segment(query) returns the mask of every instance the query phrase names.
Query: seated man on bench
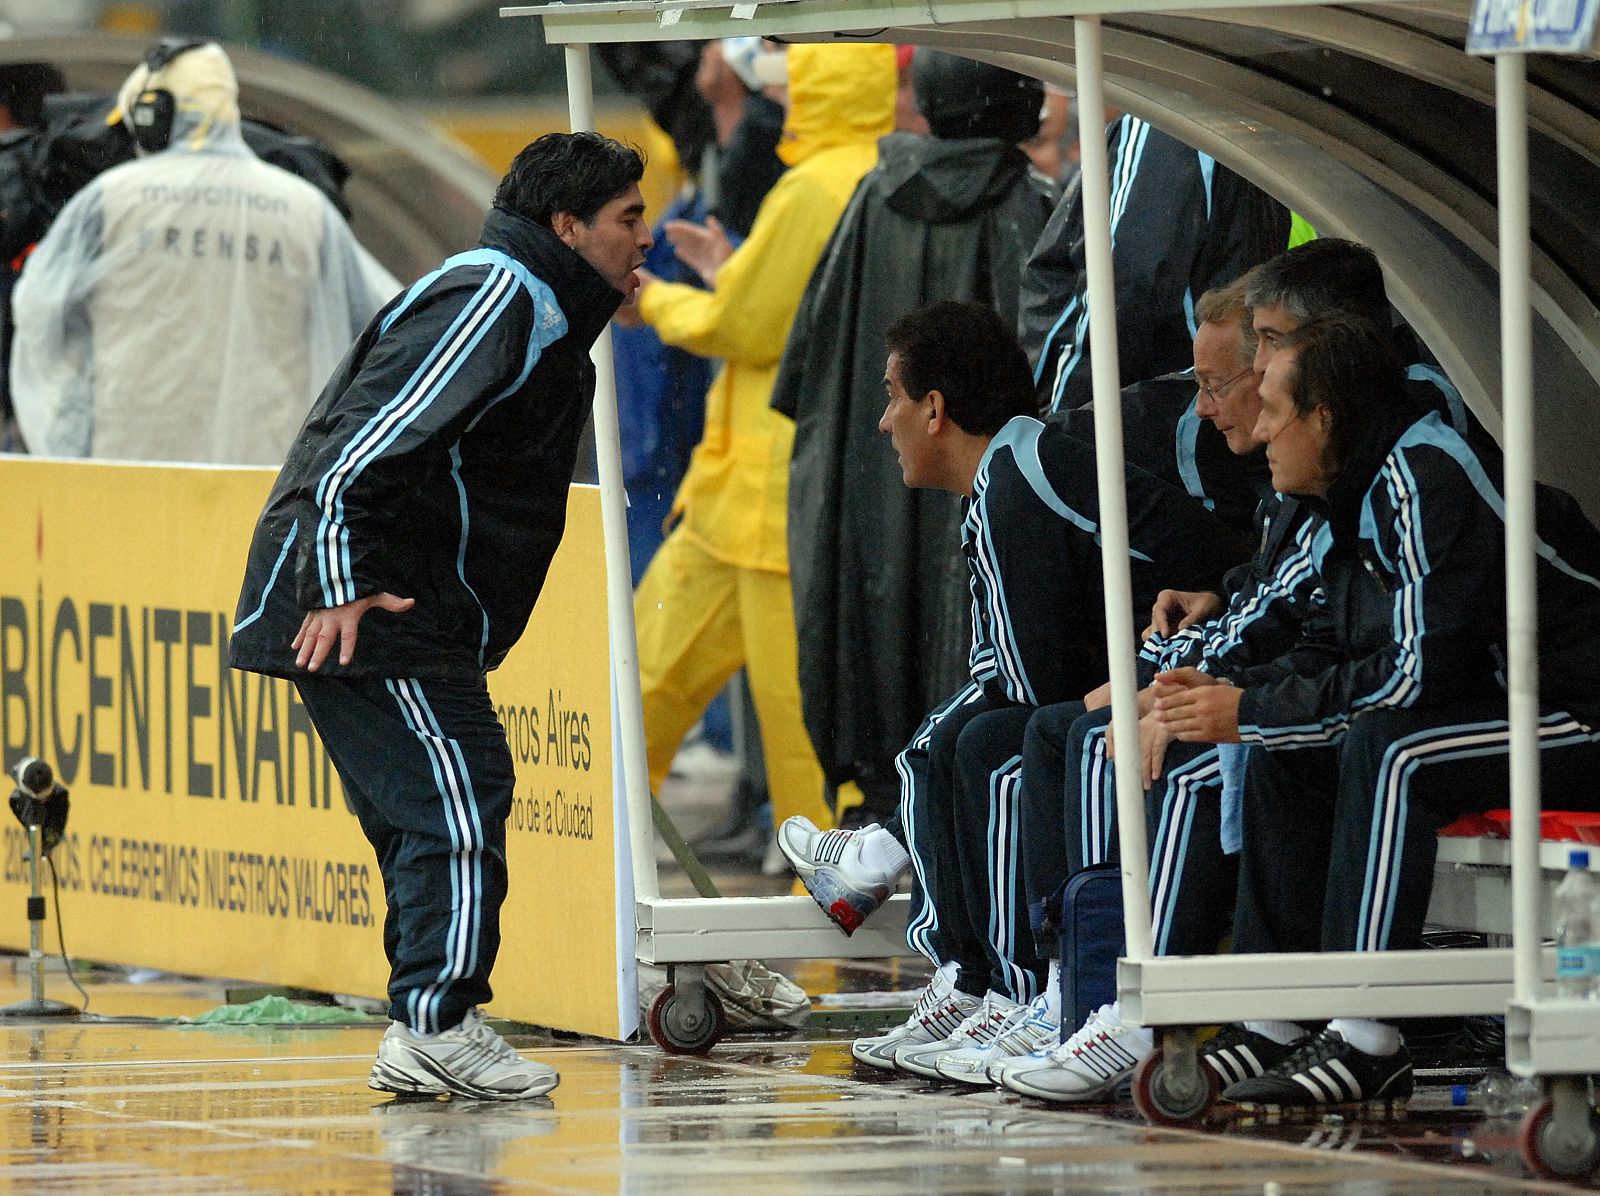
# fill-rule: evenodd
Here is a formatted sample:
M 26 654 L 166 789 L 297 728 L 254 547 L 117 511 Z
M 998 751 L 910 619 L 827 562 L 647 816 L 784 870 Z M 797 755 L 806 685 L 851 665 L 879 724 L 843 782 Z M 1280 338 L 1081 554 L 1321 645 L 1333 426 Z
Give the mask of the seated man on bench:
M 1236 687 L 1187 667 L 1157 676 L 1156 717 L 1180 741 L 1254 744 L 1244 779 L 1243 841 L 1234 944 L 1238 952 L 1378 951 L 1418 948 L 1430 894 L 1438 828 L 1465 813 L 1506 805 L 1508 785 L 1504 517 L 1498 457 L 1473 447 L 1433 409 L 1406 392 L 1403 369 L 1387 330 L 1359 318 L 1340 317 L 1309 323 L 1279 338 L 1261 384 L 1262 413 L 1256 436 L 1266 442 L 1275 490 L 1298 496 L 1328 520 L 1312 545 L 1327 599 L 1279 675 Z M 1587 671 L 1600 625 L 1600 535 L 1567 495 L 1538 488 L 1541 772 L 1546 790 L 1581 808 L 1595 808 L 1590 782 L 1600 764 L 1600 706 Z M 1224 1099 L 1251 1104 L 1304 1105 L 1407 1100 L 1413 1088 L 1411 1063 L 1396 1027 L 1369 1019 L 1339 1018 L 1311 1036 L 1289 1022 L 1248 1022 L 1262 1042 L 1264 1072 L 1227 1087 Z
M 941 488 L 965 496 L 961 546 L 969 565 L 974 614 L 969 684 L 933 711 L 897 760 L 903 799 L 895 825 L 822 833 L 799 817 L 783 823 L 778 842 L 818 903 L 847 933 L 883 901 L 909 863 L 914 875 L 909 941 L 941 968 L 909 1021 L 888 1034 L 856 1041 L 852 1052 L 862 1062 L 934 1076 L 937 1053 L 967 1045 L 975 1033 L 989 1033 L 1036 997 L 1045 970 L 1029 951 L 1013 960 L 994 946 L 996 937 L 1030 947 L 1018 882 L 1015 784 L 983 798 L 986 825 L 974 825 L 954 762 L 961 729 L 985 711 L 1013 708 L 1025 711 L 1085 693 L 1107 677 L 1094 446 L 1039 418 L 1025 357 L 1005 323 L 983 306 L 945 302 L 914 312 L 889 329 L 885 384 L 890 398 L 879 427 L 890 435 L 908 485 Z M 1126 469 L 1134 610 L 1147 612 L 1160 588 L 1209 589 L 1242 553 L 1237 539 L 1194 499 L 1134 465 Z M 1007 880 L 994 891 L 971 882 L 991 875 Z M 1008 754 L 1020 755 L 1023 716 Z

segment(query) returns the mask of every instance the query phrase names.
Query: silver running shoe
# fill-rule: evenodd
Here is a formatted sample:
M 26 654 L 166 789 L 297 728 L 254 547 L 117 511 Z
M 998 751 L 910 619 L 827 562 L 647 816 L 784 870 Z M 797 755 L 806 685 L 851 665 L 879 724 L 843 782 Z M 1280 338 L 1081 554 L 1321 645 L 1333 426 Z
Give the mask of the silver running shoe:
M 556 1088 L 560 1078 L 553 1068 L 522 1058 L 485 1020 L 477 1009 L 470 1010 L 459 1026 L 427 1038 L 416 1037 L 405 1025 L 393 1021 L 383 1037 L 369 1079 L 369 1087 L 380 1091 L 409 1094 L 456 1095 L 485 1100 L 517 1100 L 541 1096 Z
M 848 937 L 893 893 L 900 876 L 865 866 L 862 861 L 862 848 L 869 836 L 889 834 L 875 823 L 856 830 L 820 830 L 804 816 L 792 816 L 779 826 L 775 841 L 818 906 Z
M 1043 1055 L 1037 1052 L 1008 1066 L 1001 1074 L 1001 1083 L 1006 1089 L 1037 1098 L 1058 1101 L 1088 1102 L 1111 1097 L 1154 1046 L 1151 1031 L 1122 1023 L 1112 1005 L 1104 1005 L 1091 1015 L 1080 1029 L 1054 1049 Z
M 919 1046 L 948 1038 L 980 1004 L 978 998 L 954 990 L 953 980 L 942 972 L 938 972 L 919 996 L 907 1021 L 881 1035 L 855 1039 L 851 1047 L 852 1056 L 863 1064 L 886 1070 L 894 1070 L 894 1051 L 901 1046 Z
M 1048 1015 L 1046 997 L 1042 996 L 1029 1005 L 1015 1005 L 987 1042 L 977 1043 L 944 1053 L 934 1064 L 940 1075 L 954 1081 L 980 1086 L 994 1083 L 990 1073 L 997 1062 L 1018 1054 L 1026 1054 L 1047 1039 L 1053 1047 L 1059 1040 L 1059 1027 Z
M 1003 995 L 989 991 L 973 1011 L 951 1035 L 942 1040 L 923 1045 L 897 1047 L 894 1052 L 895 1068 L 931 1079 L 943 1079 L 938 1064 L 942 1057 L 953 1052 L 987 1046 L 1021 1006 Z
M 1050 1011 L 1047 996 L 1041 995 L 1028 1008 L 1027 1016 L 1014 1023 L 1010 1029 L 997 1038 L 987 1064 L 986 1073 L 988 1081 L 993 1084 L 1003 1084 L 1002 1076 L 1009 1068 L 1033 1057 L 1035 1052 L 1048 1053 L 1060 1044 L 1061 1028 L 1058 1016 Z

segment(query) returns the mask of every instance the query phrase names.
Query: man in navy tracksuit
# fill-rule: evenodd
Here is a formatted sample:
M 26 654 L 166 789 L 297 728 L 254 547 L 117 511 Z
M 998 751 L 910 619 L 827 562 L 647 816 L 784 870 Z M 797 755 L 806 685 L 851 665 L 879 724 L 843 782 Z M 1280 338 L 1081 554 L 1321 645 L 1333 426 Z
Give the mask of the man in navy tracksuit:
M 525 628 L 563 531 L 569 482 L 596 380 L 588 351 L 637 280 L 633 272 L 651 244 L 637 184 L 644 165 L 635 151 L 593 133 L 542 136 L 520 153 L 499 187 L 478 248 L 452 258 L 389 304 L 363 333 L 310 412 L 271 494 L 253 538 L 230 649 L 234 667 L 293 679 L 378 858 L 388 900 L 383 939 L 390 964 L 390 1017 L 369 1084 L 380 1090 L 509 1100 L 538 1095 L 556 1086 L 555 1071 L 522 1059 L 486 1025 L 476 1007 L 488 1001 L 506 884 L 505 829 L 514 780 L 512 760 L 485 683 Z
M 1277 673 L 1234 687 L 1187 669 L 1158 677 L 1157 715 L 1180 740 L 1253 744 L 1244 787 L 1244 841 L 1234 943 L 1237 951 L 1368 951 L 1418 948 L 1430 893 L 1437 829 L 1460 815 L 1506 804 L 1508 741 L 1505 692 L 1504 511 L 1497 454 L 1474 449 L 1438 412 L 1409 395 L 1387 331 L 1361 320 L 1337 319 L 1308 324 L 1282 338 L 1263 378 L 1259 437 L 1267 442 L 1275 489 L 1298 495 L 1327 519 L 1312 545 L 1327 601 Z M 1591 779 L 1600 763 L 1600 712 L 1585 665 L 1600 617 L 1600 535 L 1566 495 L 1541 487 L 1538 495 L 1539 743 L 1543 784 L 1565 804 L 1593 808 Z M 1233 1101 L 1271 1104 L 1320 1104 L 1408 1098 L 1413 1084 L 1409 1059 L 1395 1027 L 1363 1019 L 1335 1019 L 1326 1030 L 1280 1047 L 1264 1074 L 1234 1083 L 1223 1095 Z
M 1114 1004 L 1098 1011 L 1084 1028 L 1060 1025 L 1058 925 L 1048 906 L 1068 877 L 1087 866 L 1116 860 L 1116 819 L 1106 746 L 1110 711 L 1102 691 L 1088 713 L 1084 702 L 1065 703 L 1030 712 L 1021 761 L 1001 765 L 1021 774 L 1022 874 L 1038 956 L 1050 962 L 1050 976 L 1029 1017 L 997 1037 L 988 1050 L 963 1059 L 946 1058 L 941 1070 L 952 1078 L 963 1062 L 971 1083 L 995 1082 L 1044 1100 L 1098 1100 L 1116 1087 L 1149 1046 L 1147 1030 L 1122 1023 Z M 1164 591 L 1155 603 L 1159 634 L 1146 639 L 1139 673 L 1146 684 L 1162 660 L 1192 664 L 1214 671 L 1238 671 L 1287 649 L 1297 638 L 1301 611 L 1316 591 L 1316 578 L 1306 559 L 1306 514 L 1293 502 L 1272 496 L 1265 460 L 1251 434 L 1259 411 L 1253 362 L 1255 347 L 1243 281 L 1203 295 L 1195 307 L 1199 328 L 1193 344 L 1195 412 L 1226 445 L 1236 475 L 1257 493 L 1256 554 L 1225 577 L 1222 592 L 1233 595 L 1231 605 L 1211 622 L 1198 622 L 1222 606 L 1218 596 Z M 1220 842 L 1220 764 L 1215 746 L 1158 743 L 1148 720 L 1142 729 L 1149 782 L 1146 794 L 1157 949 L 1167 954 L 1211 950 L 1231 913 L 1233 870 Z M 963 753 L 974 733 L 1007 715 L 1000 711 L 975 722 L 962 737 Z M 962 756 L 964 767 L 983 767 L 998 762 L 974 752 Z M 1064 1032 L 1079 1031 L 1058 1051 Z
M 933 710 L 895 763 L 903 781 L 899 826 L 818 834 L 790 819 L 778 840 L 821 905 L 849 931 L 882 899 L 909 857 L 914 877 L 909 942 L 944 968 L 910 1022 L 881 1037 L 857 1040 L 852 1052 L 865 1063 L 934 1074 L 932 1061 L 909 1058 L 912 1051 L 952 1045 L 961 1022 L 1002 1018 L 1034 997 L 1041 972 L 1033 960 L 1018 886 L 1016 784 L 982 795 L 960 795 L 955 766 L 959 733 L 979 714 L 1001 708 L 1028 709 L 1080 695 L 1106 678 L 1106 647 L 1093 445 L 1031 415 L 1037 408 L 1022 351 L 993 312 L 975 305 L 939 303 L 908 316 L 889 331 L 888 405 L 879 426 L 893 438 L 906 484 L 947 489 L 965 496 L 961 546 L 969 565 L 973 624 L 969 685 Z M 1162 585 L 1211 587 L 1239 550 L 1237 540 L 1194 500 L 1133 465 L 1126 472 L 1134 609 L 1144 611 Z M 980 875 L 1003 878 L 993 892 L 965 883 Z M 852 888 L 849 879 L 869 873 L 879 880 Z M 1021 725 L 1011 755 L 1021 752 Z

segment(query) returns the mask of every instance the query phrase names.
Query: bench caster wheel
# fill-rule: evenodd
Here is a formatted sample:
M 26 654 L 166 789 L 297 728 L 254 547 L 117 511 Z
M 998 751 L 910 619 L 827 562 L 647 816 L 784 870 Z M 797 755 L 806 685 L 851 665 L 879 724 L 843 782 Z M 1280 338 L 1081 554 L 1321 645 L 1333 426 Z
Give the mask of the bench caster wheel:
M 716 994 L 707 989 L 702 982 L 684 985 L 681 992 L 677 984 L 669 983 L 652 1002 L 647 1018 L 648 1033 L 653 1042 L 665 1052 L 677 1055 L 704 1055 L 721 1039 L 726 1029 L 726 1017 L 721 1003 Z
M 1522 1121 L 1519 1133 L 1519 1143 L 1524 1161 L 1530 1169 L 1543 1178 L 1558 1180 L 1582 1179 L 1591 1175 L 1600 1163 L 1600 1118 L 1588 1104 L 1585 1080 L 1581 1077 L 1559 1077 L 1550 1082 L 1550 1097 L 1532 1106 Z
M 1136 1067 L 1131 1080 L 1132 1099 L 1138 1113 L 1150 1124 L 1158 1126 L 1190 1126 L 1202 1121 L 1218 1094 L 1218 1081 L 1214 1072 L 1202 1062 L 1195 1048 L 1192 1031 L 1181 1034 L 1170 1034 Z

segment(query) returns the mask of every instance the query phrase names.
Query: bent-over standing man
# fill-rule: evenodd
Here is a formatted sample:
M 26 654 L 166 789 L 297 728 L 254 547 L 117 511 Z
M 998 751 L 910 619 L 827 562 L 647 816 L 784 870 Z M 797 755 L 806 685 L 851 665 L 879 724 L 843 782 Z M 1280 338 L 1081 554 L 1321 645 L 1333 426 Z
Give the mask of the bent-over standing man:
M 638 184 L 644 164 L 636 151 L 595 133 L 547 134 L 520 152 L 497 192 L 478 248 L 451 258 L 380 312 L 317 400 L 280 474 L 254 534 L 231 647 L 234 667 L 293 679 L 378 858 L 388 902 L 383 941 L 390 963 L 390 1017 L 369 1082 L 381 1091 L 511 1099 L 538 1096 L 557 1085 L 555 1071 L 523 1059 L 483 1022 L 507 882 L 504 830 L 513 792 L 513 762 L 484 677 L 504 659 L 526 625 L 563 532 L 569 483 L 596 380 L 588 352 L 637 280 L 634 273 L 651 244 Z

